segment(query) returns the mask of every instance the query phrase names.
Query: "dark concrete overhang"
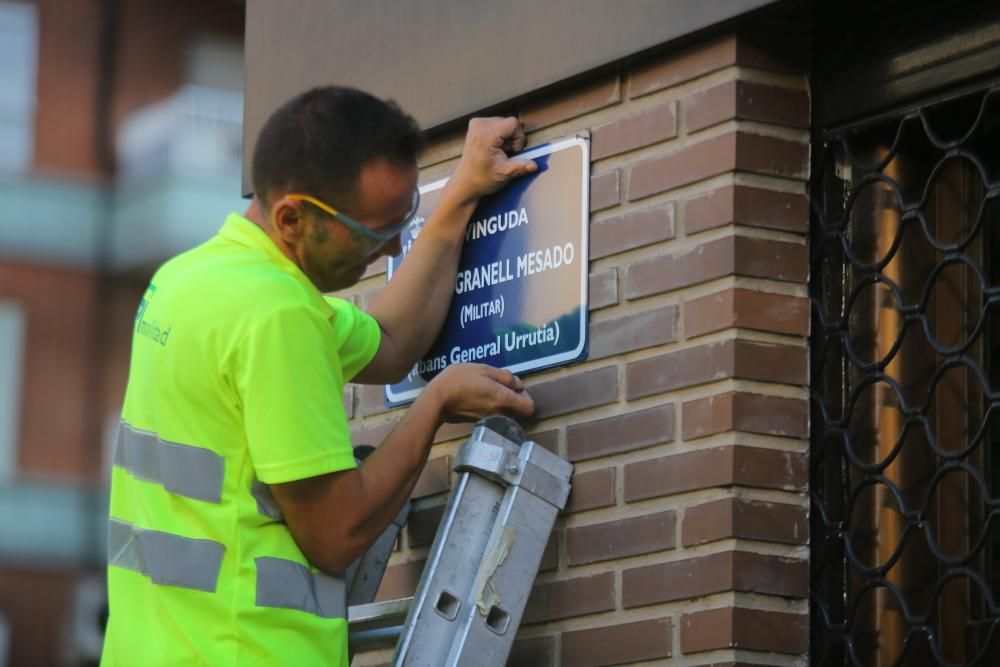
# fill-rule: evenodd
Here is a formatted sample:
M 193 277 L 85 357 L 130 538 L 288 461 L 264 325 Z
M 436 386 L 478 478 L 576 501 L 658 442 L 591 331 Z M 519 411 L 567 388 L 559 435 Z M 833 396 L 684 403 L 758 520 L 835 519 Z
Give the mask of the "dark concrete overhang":
M 603 67 L 770 4 L 776 0 L 627 0 L 582 2 L 578 0 L 425 0 L 417 3 L 392 0 L 248 0 L 246 28 L 246 97 L 244 119 L 244 193 L 250 192 L 248 166 L 254 138 L 268 115 L 284 101 L 310 87 L 326 84 L 351 85 L 394 99 L 428 131 L 526 94 Z

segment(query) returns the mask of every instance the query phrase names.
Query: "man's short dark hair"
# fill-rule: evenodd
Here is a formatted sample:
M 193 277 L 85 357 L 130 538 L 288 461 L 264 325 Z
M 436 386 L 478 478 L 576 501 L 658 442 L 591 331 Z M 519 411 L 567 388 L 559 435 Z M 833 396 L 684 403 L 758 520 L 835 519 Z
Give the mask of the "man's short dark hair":
M 393 101 L 385 101 L 359 90 L 347 87 L 330 86 L 314 88 L 290 100 L 272 114 L 259 133 L 252 160 L 252 180 L 257 197 L 266 203 L 273 192 L 295 192 L 325 198 L 335 203 L 351 197 L 357 185 L 361 169 L 374 160 L 383 159 L 402 166 L 413 165 L 423 145 L 423 137 L 416 122 Z

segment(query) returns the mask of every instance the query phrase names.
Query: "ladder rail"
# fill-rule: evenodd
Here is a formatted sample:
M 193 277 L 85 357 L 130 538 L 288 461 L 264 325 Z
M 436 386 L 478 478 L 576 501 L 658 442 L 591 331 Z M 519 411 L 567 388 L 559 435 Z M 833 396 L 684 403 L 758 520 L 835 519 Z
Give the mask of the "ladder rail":
M 480 667 L 503 667 L 510 652 L 552 527 L 569 494 L 572 465 L 528 439 L 514 421 L 500 416 L 481 420 L 457 454 L 453 468 L 460 476 L 437 534 L 393 658 L 392 667 L 459 667 L 474 662 Z

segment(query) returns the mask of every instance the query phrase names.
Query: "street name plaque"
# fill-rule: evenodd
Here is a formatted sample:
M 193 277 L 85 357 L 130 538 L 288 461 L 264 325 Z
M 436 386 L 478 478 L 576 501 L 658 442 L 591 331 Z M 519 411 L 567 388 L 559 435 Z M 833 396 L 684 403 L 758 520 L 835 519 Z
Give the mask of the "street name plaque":
M 451 306 L 441 333 L 431 349 L 411 370 L 402 382 L 385 386 L 386 405 L 399 405 L 412 401 L 430 380 L 452 363 L 475 362 L 505 368 L 520 374 L 579 361 L 587 356 L 588 225 L 589 221 L 589 144 L 584 138 L 573 137 L 534 148 L 517 156 L 534 160 L 539 166 L 538 172 L 516 180 L 497 193 L 482 199 L 471 217 L 455 281 Z M 392 279 L 438 200 L 447 178 L 421 186 L 421 206 L 413 223 L 402 234 L 403 254 L 389 259 L 388 280 Z

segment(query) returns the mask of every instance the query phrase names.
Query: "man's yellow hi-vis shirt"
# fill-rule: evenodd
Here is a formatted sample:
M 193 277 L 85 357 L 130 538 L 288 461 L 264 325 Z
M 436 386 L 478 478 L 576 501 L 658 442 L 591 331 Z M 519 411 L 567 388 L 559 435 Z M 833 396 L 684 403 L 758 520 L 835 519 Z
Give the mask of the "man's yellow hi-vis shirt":
M 114 460 L 109 531 L 110 618 L 101 665 L 152 666 L 347 665 L 347 624 L 343 582 L 313 569 L 294 542 L 266 485 L 296 480 L 355 467 L 343 402 L 343 384 L 372 360 L 381 340 L 377 323 L 346 301 L 325 298 L 252 222 L 233 213 L 214 239 L 167 262 L 153 277 L 136 315 L 130 371 Z

